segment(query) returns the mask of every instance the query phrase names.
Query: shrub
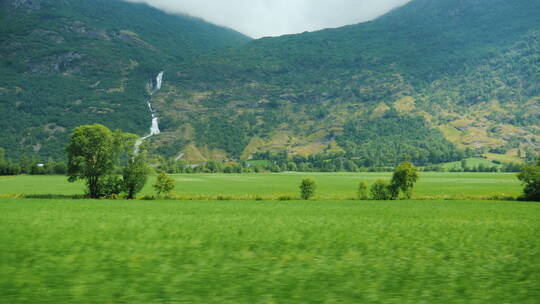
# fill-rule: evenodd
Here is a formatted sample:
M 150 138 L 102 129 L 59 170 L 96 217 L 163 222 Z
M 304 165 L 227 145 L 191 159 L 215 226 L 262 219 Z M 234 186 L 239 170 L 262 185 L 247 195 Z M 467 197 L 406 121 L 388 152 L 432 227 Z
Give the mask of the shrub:
M 378 200 L 390 200 L 392 197 L 390 186 L 389 182 L 379 179 L 371 186 L 370 191 L 373 199 Z
M 538 164 L 534 166 L 528 166 L 523 168 L 521 173 L 518 174 L 518 178 L 524 185 L 523 196 L 519 199 L 529 201 L 540 201 L 540 158 Z
M 288 195 L 281 195 L 283 196 L 279 196 L 278 199 L 278 200 L 283 201 L 288 201 L 292 200 L 292 197 Z
M 369 199 L 368 188 L 367 182 L 361 181 L 358 186 L 358 189 L 357 196 L 359 200 L 365 200 Z
M 316 187 L 316 183 L 313 179 L 307 178 L 302 180 L 300 187 L 300 191 L 301 197 L 302 199 L 307 200 L 311 198 L 315 193 Z
M 169 196 L 172 191 L 175 187 L 175 183 L 174 179 L 162 171 L 158 176 L 156 182 L 153 186 L 158 196 L 165 195 L 165 196 Z

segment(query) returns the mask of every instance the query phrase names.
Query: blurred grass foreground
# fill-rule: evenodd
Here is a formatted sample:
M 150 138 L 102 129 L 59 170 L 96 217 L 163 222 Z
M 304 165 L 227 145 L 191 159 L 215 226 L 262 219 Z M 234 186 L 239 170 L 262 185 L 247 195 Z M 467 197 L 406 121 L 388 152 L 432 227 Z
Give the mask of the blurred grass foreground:
M 115 201 L 9 199 L 0 199 L 0 303 L 17 303 L 504 303 L 537 304 L 540 297 L 540 205 L 536 203 L 471 201 L 287 201 L 206 202 L 202 201 Z

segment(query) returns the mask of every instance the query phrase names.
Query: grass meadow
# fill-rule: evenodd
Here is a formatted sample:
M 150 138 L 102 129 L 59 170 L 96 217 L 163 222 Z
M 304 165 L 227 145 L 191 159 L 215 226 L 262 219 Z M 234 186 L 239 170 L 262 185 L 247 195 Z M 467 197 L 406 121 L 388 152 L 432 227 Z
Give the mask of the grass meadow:
M 424 200 L 380 201 L 345 200 L 354 196 L 358 180 L 371 182 L 378 178 L 390 178 L 389 174 L 371 173 L 281 174 L 248 175 L 175 175 L 178 194 L 197 196 L 231 195 L 239 198 L 252 195 L 273 196 L 288 194 L 296 197 L 301 178 L 311 177 L 318 181 L 318 200 L 309 201 L 201 200 L 108 200 L 11 198 L 9 194 L 83 194 L 83 183 L 68 184 L 65 177 L 55 176 L 0 177 L 0 303 L 304 303 L 504 303 L 537 304 L 540 294 L 540 203 L 473 199 L 498 194 L 517 196 L 521 188 L 514 174 L 486 173 L 423 173 L 415 194 Z M 455 200 L 427 199 L 452 196 Z M 152 195 L 151 187 L 146 187 L 143 194 Z M 470 200 L 456 200 L 466 196 Z
M 275 199 L 281 196 L 299 197 L 298 187 L 303 178 L 310 177 L 316 180 L 318 186 L 315 199 L 324 200 L 354 199 L 359 181 L 364 181 L 371 183 L 380 178 L 389 180 L 392 173 L 276 173 L 274 174 L 186 174 L 174 175 L 176 182 L 175 194 L 181 198 L 187 199 L 196 198 L 214 198 L 221 195 L 235 198 L 252 199 L 257 196 L 266 199 Z M 415 197 L 419 199 L 479 199 L 491 197 L 516 197 L 520 195 L 522 187 L 514 173 L 435 173 L 428 172 L 420 174 L 420 179 L 415 188 Z M 65 176 L 16 176 L 14 177 L 0 177 L 0 196 L 19 194 L 41 195 L 45 194 L 68 195 L 84 194 L 84 182 L 68 183 Z M 152 185 L 156 177 L 151 177 L 140 195 L 153 195 Z
M 538 303 L 540 296 L 540 205 L 536 203 L 469 201 L 338 201 L 334 202 L 276 201 L 249 202 L 167 201 L 118 201 L 2 199 L 0 203 L 0 302 L 5 303 L 460 303 Z

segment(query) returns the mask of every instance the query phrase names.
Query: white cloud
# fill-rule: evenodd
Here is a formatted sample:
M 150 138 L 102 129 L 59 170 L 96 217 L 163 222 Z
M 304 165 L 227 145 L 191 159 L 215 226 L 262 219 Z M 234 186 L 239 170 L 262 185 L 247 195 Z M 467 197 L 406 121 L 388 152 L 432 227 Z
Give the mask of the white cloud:
M 303 32 L 335 27 L 367 21 L 376 18 L 393 8 L 408 2 L 410 0 L 127 0 L 134 2 L 145 2 L 158 8 L 172 12 L 183 13 L 202 18 L 213 23 L 229 27 L 255 38 Z

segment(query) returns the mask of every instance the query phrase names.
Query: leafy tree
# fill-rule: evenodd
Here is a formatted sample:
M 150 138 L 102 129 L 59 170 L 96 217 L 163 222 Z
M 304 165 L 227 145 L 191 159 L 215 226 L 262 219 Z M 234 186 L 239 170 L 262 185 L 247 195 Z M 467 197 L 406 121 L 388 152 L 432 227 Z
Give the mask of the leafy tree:
M 173 178 L 168 175 L 164 172 L 160 172 L 158 176 L 156 182 L 153 186 L 159 197 L 160 196 L 162 195 L 169 196 L 172 191 L 175 187 L 175 182 Z
M 417 168 L 413 164 L 408 161 L 405 161 L 398 166 L 394 171 L 390 186 L 391 198 L 396 200 L 400 191 L 404 194 L 407 199 L 411 199 L 414 185 L 417 181 L 419 177 Z
M 366 182 L 362 181 L 361 181 L 358 186 L 358 188 L 357 195 L 359 200 L 365 200 L 369 198 L 368 191 L 368 186 Z
M 307 178 L 302 180 L 300 187 L 300 191 L 301 197 L 302 199 L 307 200 L 311 198 L 315 193 L 316 187 L 316 183 L 313 179 Z
M 120 132 L 113 133 L 106 127 L 99 124 L 88 125 L 75 128 L 70 137 L 68 145 L 66 149 L 68 156 L 68 181 L 73 182 L 79 179 L 84 179 L 86 182 L 88 196 L 92 198 L 99 198 L 105 195 L 104 188 L 110 180 L 105 178 L 113 173 L 117 163 L 122 141 Z
M 126 199 L 133 199 L 137 193 L 141 191 L 147 181 L 150 169 L 147 163 L 147 156 L 146 152 L 142 152 L 137 155 L 130 158 L 127 163 L 123 170 L 123 190 L 126 194 Z
M 381 179 L 379 179 L 370 187 L 370 191 L 373 198 L 373 199 L 378 200 L 390 200 L 392 197 L 390 189 L 390 185 L 389 182 Z
M 537 164 L 533 166 L 527 166 L 523 168 L 521 173 L 518 174 L 518 178 L 524 185 L 523 196 L 520 198 L 524 200 L 536 201 L 540 201 L 540 157 Z

